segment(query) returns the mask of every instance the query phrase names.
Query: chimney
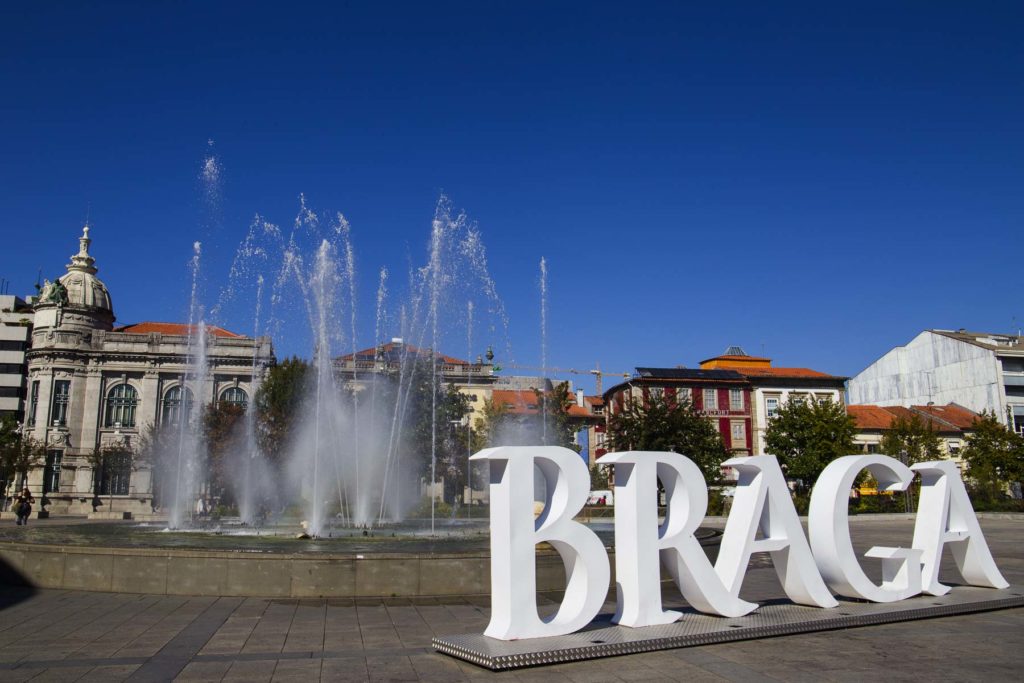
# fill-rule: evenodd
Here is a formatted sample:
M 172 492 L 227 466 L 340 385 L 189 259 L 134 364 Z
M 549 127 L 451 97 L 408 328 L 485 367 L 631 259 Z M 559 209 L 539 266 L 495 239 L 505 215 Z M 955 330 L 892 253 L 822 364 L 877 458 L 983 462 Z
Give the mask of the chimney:
M 584 399 L 584 392 L 582 389 L 578 389 L 576 393 L 576 402 L 578 407 L 584 407 L 585 404 Z

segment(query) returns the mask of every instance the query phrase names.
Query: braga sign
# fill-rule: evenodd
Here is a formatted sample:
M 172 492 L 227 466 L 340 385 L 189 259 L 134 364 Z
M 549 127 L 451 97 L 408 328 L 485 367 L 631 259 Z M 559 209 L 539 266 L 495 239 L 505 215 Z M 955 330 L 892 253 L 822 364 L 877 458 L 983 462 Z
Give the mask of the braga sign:
M 670 452 L 630 452 L 603 455 L 597 462 L 615 467 L 615 545 L 617 608 L 612 621 L 622 626 L 639 627 L 673 623 L 682 614 L 662 608 L 659 563 L 664 565 L 688 603 L 700 612 L 727 617 L 745 616 L 759 606 L 739 597 L 751 553 L 768 551 L 785 593 L 795 603 L 828 609 L 837 606 L 836 595 L 876 602 L 896 602 L 918 594 L 943 595 L 951 589 L 938 582 L 939 562 L 947 543 L 966 584 L 994 588 L 1008 588 L 993 560 L 956 467 L 949 461 L 925 462 L 908 467 L 885 455 L 853 455 L 839 458 L 826 467 L 812 491 L 809 514 L 809 537 L 805 536 L 779 464 L 773 456 L 741 457 L 723 463 L 740 473 L 716 564 L 711 564 L 694 535 L 706 511 L 708 492 L 700 470 L 689 458 Z M 490 463 L 492 615 L 484 635 L 503 640 L 557 636 L 580 630 L 598 614 L 607 594 L 610 576 L 609 558 L 595 533 L 572 518 L 585 504 L 589 490 L 589 471 L 576 453 L 562 447 L 502 447 L 482 450 L 471 458 Z M 882 584 L 875 584 L 862 569 L 853 550 L 847 519 L 848 493 L 857 475 L 863 468 L 869 470 L 883 491 L 907 490 L 916 472 L 921 478 L 921 493 L 911 548 L 873 547 L 865 556 L 882 559 Z M 561 606 L 552 617 L 540 618 L 536 605 L 535 545 L 549 542 L 563 558 L 568 583 Z M 545 509 L 537 520 L 533 513 L 535 465 L 546 482 Z M 659 478 L 666 490 L 665 521 L 659 525 L 656 490 Z

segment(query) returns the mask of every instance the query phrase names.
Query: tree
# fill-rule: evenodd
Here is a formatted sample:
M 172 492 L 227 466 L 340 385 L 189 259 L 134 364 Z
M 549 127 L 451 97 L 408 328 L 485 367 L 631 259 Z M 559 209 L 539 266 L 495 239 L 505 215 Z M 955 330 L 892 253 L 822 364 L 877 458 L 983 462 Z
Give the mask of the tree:
M 132 472 L 138 468 L 139 464 L 131 447 L 123 443 L 112 443 L 105 446 L 98 447 L 84 455 L 92 468 L 93 472 L 93 504 L 94 510 L 102 504 L 100 496 L 104 495 L 108 496 L 108 501 L 112 501 L 114 495 L 124 495 L 128 493 L 128 484 Z
M 284 450 L 291 435 L 296 416 L 300 415 L 299 406 L 311 374 L 311 365 L 306 361 L 294 356 L 270 368 L 266 377 L 260 385 L 254 400 L 259 428 L 261 450 L 271 460 L 277 459 Z
M 0 422 L 0 484 L 0 497 L 8 494 L 7 489 L 14 485 L 17 475 L 27 476 L 29 471 L 42 463 L 45 457 L 45 446 L 24 433 L 16 421 L 11 417 L 5 417 Z
M 561 382 L 554 385 L 549 392 L 534 391 L 540 411 L 535 419 L 538 425 L 537 431 L 543 445 L 556 445 L 579 451 L 579 447 L 575 442 L 575 434 L 579 429 L 571 420 L 569 412 L 570 407 L 575 404 L 575 397 L 569 388 L 568 382 Z
M 430 479 L 432 454 L 436 461 L 435 476 L 445 481 L 445 499 L 450 501 L 454 499 L 455 492 L 465 481 L 464 463 L 467 449 L 465 430 L 458 427 L 470 412 L 469 396 L 461 393 L 453 386 L 447 386 L 442 380 L 439 368 L 435 384 L 429 357 L 421 357 L 416 359 L 411 369 L 411 383 L 405 415 L 407 427 L 404 433 L 404 452 L 416 455 L 409 461 L 418 465 L 417 469 L 420 476 Z
M 933 429 L 930 422 L 926 422 L 914 413 L 909 418 L 899 417 L 895 419 L 889 429 L 883 437 L 880 445 L 882 452 L 902 461 L 904 452 L 906 465 L 942 458 L 941 440 Z
M 720 464 L 729 457 L 720 435 L 709 420 L 696 412 L 688 400 L 670 402 L 662 397 L 652 397 L 644 403 L 631 398 L 609 421 L 609 437 L 612 450 L 619 451 L 633 450 L 670 451 L 685 455 L 699 466 L 706 480 L 717 481 L 720 477 Z
M 796 481 L 798 492 L 806 492 L 828 464 L 836 458 L 851 454 L 854 449 L 853 439 L 855 431 L 854 421 L 842 404 L 829 400 L 818 402 L 791 397 L 786 403 L 779 407 L 777 414 L 770 422 L 765 434 L 766 451 L 776 456 L 788 477 Z
M 963 451 L 963 457 L 968 467 L 968 474 L 974 485 L 974 493 L 990 500 L 1001 498 L 1007 482 L 1024 480 L 1024 438 L 1009 429 L 999 421 L 995 413 L 985 412 L 973 425 L 971 434 L 966 437 L 967 444 Z
M 231 470 L 230 453 L 242 447 L 239 426 L 245 415 L 245 409 L 240 405 L 221 402 L 221 403 L 207 405 L 203 419 L 203 432 L 205 440 L 208 465 L 206 469 L 209 477 L 210 493 L 218 500 L 223 499 L 229 488 L 228 477 L 236 475 Z
M 508 406 L 503 403 L 497 403 L 491 398 L 486 398 L 475 422 L 474 431 L 478 441 L 474 443 L 475 451 L 485 447 L 498 445 L 498 432 L 506 418 L 508 411 Z
M 609 488 L 609 481 L 608 477 L 607 466 L 593 464 L 590 468 L 590 486 L 591 490 L 605 490 Z

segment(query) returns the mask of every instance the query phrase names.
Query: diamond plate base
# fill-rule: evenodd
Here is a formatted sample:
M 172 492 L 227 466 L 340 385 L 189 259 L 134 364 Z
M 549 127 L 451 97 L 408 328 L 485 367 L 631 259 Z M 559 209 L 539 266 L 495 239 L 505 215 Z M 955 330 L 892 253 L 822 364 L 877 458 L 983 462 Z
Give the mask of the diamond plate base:
M 586 630 L 564 636 L 503 642 L 478 634 L 465 634 L 433 638 L 432 645 L 437 651 L 493 670 L 503 670 L 677 648 L 930 618 L 1024 606 L 1024 587 L 1013 585 L 1003 590 L 958 586 L 942 597 L 922 596 L 895 603 L 880 604 L 842 600 L 837 608 L 825 609 L 801 606 L 784 600 L 764 602 L 756 612 L 742 618 L 725 618 L 705 615 L 688 608 L 680 609 L 685 616 L 673 624 L 640 628 L 621 627 L 610 624 L 609 615 L 603 615 Z

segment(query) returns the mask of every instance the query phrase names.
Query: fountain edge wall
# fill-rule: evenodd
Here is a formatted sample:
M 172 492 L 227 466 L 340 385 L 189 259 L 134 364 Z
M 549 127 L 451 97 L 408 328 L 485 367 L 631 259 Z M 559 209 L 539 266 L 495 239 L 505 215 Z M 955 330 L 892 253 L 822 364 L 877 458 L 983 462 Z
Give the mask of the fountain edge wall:
M 227 551 L 105 548 L 44 545 L 0 542 L 0 581 L 9 585 L 23 585 L 41 588 L 168 595 L 272 597 L 285 598 L 428 597 L 490 595 L 490 558 L 485 554 L 368 554 L 361 559 L 352 555 L 316 554 L 239 553 Z M 565 581 L 563 562 L 555 552 L 537 553 L 537 586 L 540 591 L 564 590 Z

